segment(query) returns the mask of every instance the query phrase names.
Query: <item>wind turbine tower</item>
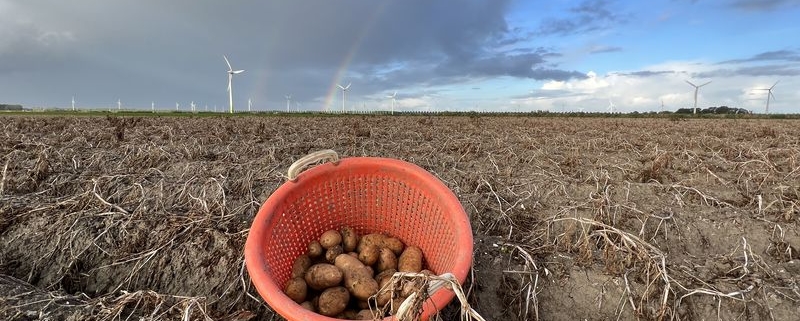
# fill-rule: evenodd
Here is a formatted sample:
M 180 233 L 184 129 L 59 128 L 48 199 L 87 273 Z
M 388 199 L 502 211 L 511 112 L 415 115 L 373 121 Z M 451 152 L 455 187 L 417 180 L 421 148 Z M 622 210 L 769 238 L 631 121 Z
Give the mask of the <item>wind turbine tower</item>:
M 614 113 L 614 109 L 615 105 L 614 104 L 611 100 L 610 98 L 609 101 L 609 107 L 608 105 L 607 110 L 610 111 L 608 112 L 612 114 Z
M 190 105 L 192 113 L 193 112 L 197 111 L 196 110 L 196 106 L 194 102 L 195 101 L 191 101 Z
M 288 94 L 286 95 L 285 96 L 287 103 L 287 113 L 290 112 L 290 107 L 291 95 Z
M 769 114 L 769 109 L 770 97 L 774 99 L 775 98 L 772 92 L 772 89 L 776 86 L 779 81 L 777 81 L 769 88 L 755 89 L 758 90 L 766 90 L 767 92 L 767 100 L 765 110 L 765 114 Z
M 347 86 L 343 86 L 339 84 L 336 85 L 342 90 L 342 111 L 344 114 L 345 110 L 346 91 L 350 89 L 351 83 L 348 83 Z
M 151 100 L 151 110 L 154 114 L 155 113 L 154 104 L 153 100 L 152 102 Z
M 250 97 L 248 100 L 248 112 L 251 112 L 252 100 Z
M 118 111 L 121 110 L 121 101 L 119 98 L 117 103 L 118 107 Z
M 391 95 L 386 96 L 386 97 L 391 99 L 391 113 L 393 116 L 395 102 L 396 100 L 397 91 L 396 91 Z
M 694 103 L 693 114 L 696 114 L 697 110 L 697 99 L 699 88 L 711 83 L 711 81 L 709 81 L 703 84 L 698 86 L 693 83 L 686 80 L 686 82 L 695 88 L 694 95 Z
M 244 72 L 244 70 L 233 70 L 233 69 L 229 61 L 225 55 L 223 55 L 224 58 L 229 68 L 227 72 L 228 74 L 228 85 L 227 90 L 229 94 L 229 113 L 233 113 L 233 106 L 232 81 L 233 75 L 238 74 Z
M 75 101 L 74 96 L 73 96 L 71 101 L 72 111 L 75 111 Z

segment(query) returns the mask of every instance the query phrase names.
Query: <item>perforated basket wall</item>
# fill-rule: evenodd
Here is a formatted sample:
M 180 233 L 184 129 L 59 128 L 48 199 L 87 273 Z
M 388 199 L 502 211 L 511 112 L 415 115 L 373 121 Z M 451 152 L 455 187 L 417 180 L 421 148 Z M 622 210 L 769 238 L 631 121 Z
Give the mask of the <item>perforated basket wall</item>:
M 394 159 L 357 157 L 343 159 L 337 163 L 328 163 L 314 167 L 299 175 L 296 180 L 287 182 L 278 188 L 261 207 L 251 227 L 245 249 L 246 266 L 256 289 L 271 308 L 288 320 L 334 320 L 305 310 L 282 293 L 282 289 L 289 278 L 293 261 L 306 251 L 308 243 L 318 238 L 325 231 L 339 228 L 345 225 L 353 227 L 361 235 L 368 233 L 381 232 L 397 237 L 407 244 L 419 246 L 423 251 L 426 264 L 436 274 L 451 272 L 463 283 L 470 268 L 472 257 L 472 233 L 468 218 L 456 196 L 437 178 L 416 165 Z M 450 290 L 440 290 L 427 302 L 422 315 L 425 320 L 455 297 Z

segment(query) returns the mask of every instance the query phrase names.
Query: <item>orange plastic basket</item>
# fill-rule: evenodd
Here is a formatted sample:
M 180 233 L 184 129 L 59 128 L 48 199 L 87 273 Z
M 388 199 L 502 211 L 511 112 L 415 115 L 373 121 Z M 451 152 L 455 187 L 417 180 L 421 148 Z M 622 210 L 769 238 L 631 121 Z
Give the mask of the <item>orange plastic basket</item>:
M 247 269 L 254 285 L 261 296 L 273 310 L 288 320 L 337 320 L 305 310 L 281 291 L 289 278 L 294 260 L 306 252 L 308 243 L 319 238 L 323 232 L 346 225 L 352 227 L 360 234 L 382 232 L 398 238 L 407 244 L 420 246 L 429 269 L 438 274 L 450 272 L 463 284 L 472 263 L 473 238 L 469 220 L 456 196 L 437 178 L 416 165 L 395 159 L 363 157 L 352 157 L 314 167 L 300 174 L 294 180 L 290 169 L 290 179 L 276 190 L 265 202 L 254 219 L 245 246 L 245 260 Z M 439 290 L 425 303 L 421 319 L 426 320 L 454 298 L 453 291 Z

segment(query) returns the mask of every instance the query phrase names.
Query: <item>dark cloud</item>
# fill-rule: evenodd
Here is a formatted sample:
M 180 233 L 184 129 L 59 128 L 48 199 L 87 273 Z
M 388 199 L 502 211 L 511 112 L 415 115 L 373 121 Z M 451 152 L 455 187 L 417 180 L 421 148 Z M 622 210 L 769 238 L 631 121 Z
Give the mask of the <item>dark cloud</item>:
M 800 67 L 796 66 L 780 65 L 765 65 L 761 66 L 753 66 L 734 69 L 720 69 L 704 72 L 694 74 L 693 77 L 700 78 L 725 77 L 742 76 L 800 76 Z
M 249 96 L 261 103 L 285 104 L 284 94 L 291 93 L 296 100 L 315 107 L 327 95 L 332 82 L 353 81 L 352 97 L 376 94 L 399 87 L 457 83 L 475 77 L 507 76 L 529 79 L 565 79 L 583 74 L 561 69 L 548 60 L 560 54 L 551 50 L 515 48 L 525 39 L 523 30 L 510 28 L 505 17 L 513 0 L 460 0 L 456 3 L 424 0 L 392 1 L 320 0 L 212 2 L 199 5 L 192 1 L 123 0 L 114 2 L 87 0 L 42 3 L 0 0 L 6 16 L 34 22 L 27 25 L 0 21 L 0 97 L 20 87 L 3 73 L 14 71 L 52 91 L 53 96 L 94 96 L 97 104 L 120 99 L 147 105 L 153 100 L 174 106 L 174 101 L 226 104 L 224 53 L 235 67 L 247 70 L 234 79 L 234 96 L 245 103 Z M 55 65 L 61 72 L 47 75 L 43 70 L 52 71 Z M 590 8 L 578 7 L 578 13 Z
M 540 27 L 537 33 L 541 35 L 569 35 L 607 29 L 617 24 L 625 22 L 626 18 L 622 15 L 613 12 L 610 8 L 610 1 L 606 0 L 585 0 L 575 7 L 571 8 L 567 17 L 563 18 L 546 19 Z
M 616 74 L 624 76 L 642 77 L 646 77 L 657 76 L 667 74 L 673 74 L 677 72 L 675 71 L 658 71 L 642 70 L 644 71 L 640 71 L 625 73 L 616 73 Z
M 589 53 L 592 54 L 607 53 L 616 52 L 620 52 L 624 49 L 622 47 L 612 46 L 597 46 L 590 48 Z
M 731 6 L 736 9 L 747 11 L 772 11 L 785 8 L 794 7 L 800 6 L 800 0 L 736 0 L 731 3 Z
M 777 61 L 796 62 L 800 62 L 800 52 L 791 50 L 778 50 L 776 51 L 770 51 L 757 54 L 749 58 L 729 60 L 718 63 L 721 64 L 733 64 L 754 62 L 769 61 Z

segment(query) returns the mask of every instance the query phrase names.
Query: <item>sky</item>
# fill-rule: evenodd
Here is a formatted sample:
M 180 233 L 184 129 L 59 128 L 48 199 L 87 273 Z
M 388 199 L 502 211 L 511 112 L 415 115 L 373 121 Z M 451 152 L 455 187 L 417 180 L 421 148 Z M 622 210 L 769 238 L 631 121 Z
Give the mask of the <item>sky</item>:
M 71 108 L 73 98 L 78 109 L 131 109 L 188 110 L 193 102 L 198 110 L 228 110 L 228 68 L 222 55 L 228 56 L 233 68 L 246 70 L 233 76 L 233 101 L 235 110 L 286 110 L 287 106 L 293 110 L 342 110 L 342 91 L 336 86 L 349 84 L 344 109 L 349 110 L 456 111 L 608 111 L 611 104 L 614 112 L 673 110 L 693 106 L 695 89 L 687 81 L 699 85 L 697 107 L 730 106 L 765 113 L 768 90 L 775 83 L 769 113 L 800 113 L 800 0 L 663 0 L 641 1 L 586 0 L 581 1 L 479 0 L 295 0 L 291 1 L 123 0 L 0 0 L 0 103 L 21 104 L 27 108 Z

